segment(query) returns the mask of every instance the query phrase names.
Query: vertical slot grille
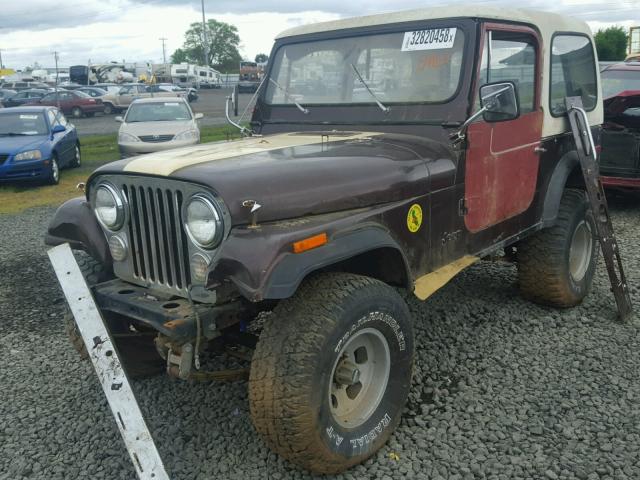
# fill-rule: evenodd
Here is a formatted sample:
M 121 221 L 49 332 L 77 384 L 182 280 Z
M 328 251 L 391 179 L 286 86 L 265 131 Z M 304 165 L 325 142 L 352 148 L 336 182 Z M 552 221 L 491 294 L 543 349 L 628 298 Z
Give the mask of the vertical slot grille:
M 123 184 L 123 190 L 128 199 L 129 211 L 128 233 L 130 241 L 132 272 L 135 279 L 151 286 L 155 285 L 175 290 L 179 293 L 184 293 L 190 284 L 190 275 L 188 259 L 188 246 L 186 236 L 182 228 L 181 213 L 184 195 L 180 190 L 174 190 L 147 184 L 131 183 Z

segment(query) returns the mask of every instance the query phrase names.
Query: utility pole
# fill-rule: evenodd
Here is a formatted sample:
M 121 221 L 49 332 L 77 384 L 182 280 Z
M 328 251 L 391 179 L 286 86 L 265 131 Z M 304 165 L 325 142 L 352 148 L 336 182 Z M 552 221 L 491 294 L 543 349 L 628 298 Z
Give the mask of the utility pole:
M 54 51 L 55 66 L 56 72 L 55 92 L 56 97 L 56 101 L 58 109 L 60 109 L 60 102 L 58 92 L 59 75 L 58 64 L 58 52 Z
M 0 48 L 0 69 L 3 69 L 4 67 L 2 60 L 2 51 Z
M 206 30 L 205 11 L 204 4 L 204 0 L 201 0 L 202 12 L 202 16 L 203 38 L 203 44 L 204 58 L 204 62 L 203 66 L 209 66 L 208 49 L 207 37 Z
M 163 64 L 166 64 L 166 54 L 165 43 L 167 39 L 168 38 L 162 37 L 160 39 L 162 43 L 163 59 Z

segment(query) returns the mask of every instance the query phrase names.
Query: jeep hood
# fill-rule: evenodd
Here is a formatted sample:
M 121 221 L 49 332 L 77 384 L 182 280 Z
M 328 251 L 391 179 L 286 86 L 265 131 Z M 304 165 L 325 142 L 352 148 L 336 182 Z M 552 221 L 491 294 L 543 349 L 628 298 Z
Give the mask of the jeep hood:
M 429 163 L 444 159 L 453 175 L 452 153 L 448 148 L 436 142 L 408 135 L 346 132 L 312 133 L 291 133 L 249 138 L 237 141 L 207 144 L 155 153 L 105 165 L 93 175 L 112 173 L 155 175 L 205 185 L 218 193 L 229 209 L 234 226 L 249 222 L 249 211 L 241 205 L 246 200 L 254 200 L 262 206 L 258 215 L 258 222 L 270 221 L 358 208 L 417 197 L 430 192 Z M 438 169 L 439 174 L 446 173 Z

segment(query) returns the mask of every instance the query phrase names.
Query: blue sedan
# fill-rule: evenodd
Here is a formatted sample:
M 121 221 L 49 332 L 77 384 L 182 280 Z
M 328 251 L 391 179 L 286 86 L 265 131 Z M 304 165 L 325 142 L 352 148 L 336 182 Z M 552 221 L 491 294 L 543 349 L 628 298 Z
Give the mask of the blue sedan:
M 38 181 L 50 184 L 58 184 L 61 168 L 80 166 L 81 158 L 79 142 L 75 126 L 68 122 L 62 113 L 56 107 L 26 106 L 20 107 L 0 109 L 0 182 L 12 182 L 22 180 Z

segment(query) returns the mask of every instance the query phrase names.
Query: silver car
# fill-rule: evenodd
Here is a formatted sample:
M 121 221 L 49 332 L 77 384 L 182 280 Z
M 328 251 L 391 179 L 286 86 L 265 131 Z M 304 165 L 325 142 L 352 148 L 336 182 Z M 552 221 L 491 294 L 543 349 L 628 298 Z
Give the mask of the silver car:
M 118 145 L 122 158 L 141 154 L 154 152 L 197 144 L 200 140 L 200 133 L 197 121 L 204 116 L 200 113 L 194 114 L 186 100 L 182 98 L 168 98 L 156 98 L 138 99 L 131 103 L 124 117 L 117 116 L 116 121 L 122 122 L 118 135 Z

